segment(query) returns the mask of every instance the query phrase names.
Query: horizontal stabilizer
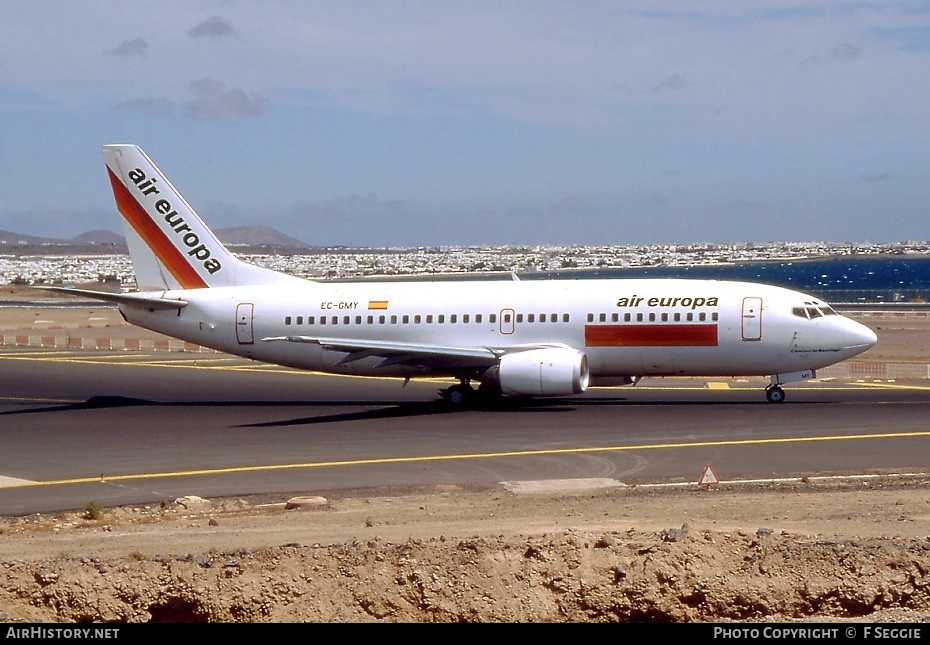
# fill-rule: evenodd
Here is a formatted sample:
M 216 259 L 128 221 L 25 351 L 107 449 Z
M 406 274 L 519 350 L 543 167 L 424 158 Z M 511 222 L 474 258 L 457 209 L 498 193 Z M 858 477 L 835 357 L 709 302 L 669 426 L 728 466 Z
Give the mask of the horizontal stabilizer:
M 68 287 L 40 286 L 36 284 L 35 288 L 73 295 L 84 296 L 92 299 L 121 304 L 130 304 L 143 306 L 149 309 L 180 309 L 188 305 L 187 301 L 179 299 L 170 299 L 146 293 L 119 293 L 90 290 Z

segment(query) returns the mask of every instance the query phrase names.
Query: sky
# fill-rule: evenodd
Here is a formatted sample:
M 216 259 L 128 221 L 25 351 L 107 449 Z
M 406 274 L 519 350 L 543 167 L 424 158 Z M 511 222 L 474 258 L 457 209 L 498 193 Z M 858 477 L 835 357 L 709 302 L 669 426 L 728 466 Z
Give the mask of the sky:
M 264 224 L 313 245 L 369 246 L 754 243 L 810 241 L 877 243 L 930 240 L 930 2 L 879 0 L 873 2 L 779 0 L 481 1 L 460 2 L 271 0 L 45 1 L 0 0 L 0 231 L 65 238 L 98 228 L 122 232 L 99 148 L 108 143 L 139 144 L 211 227 L 220 228 Z

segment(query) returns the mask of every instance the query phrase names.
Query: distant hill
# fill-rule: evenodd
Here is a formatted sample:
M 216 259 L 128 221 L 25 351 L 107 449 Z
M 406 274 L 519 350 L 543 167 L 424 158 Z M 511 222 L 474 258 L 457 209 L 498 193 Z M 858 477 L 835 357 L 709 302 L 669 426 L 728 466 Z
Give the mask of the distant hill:
M 68 243 L 67 241 L 54 238 L 26 235 L 4 230 L 0 230 L 0 246 L 32 246 L 50 244 L 57 244 Z
M 125 239 L 120 235 L 108 230 L 95 230 L 80 234 L 68 242 L 72 244 L 84 243 L 98 245 L 125 245 Z
M 26 235 L 0 229 L 0 250 L 36 251 L 36 247 L 41 247 L 44 252 L 59 251 L 69 253 L 79 252 L 83 249 L 99 251 L 102 247 L 111 252 L 116 249 L 125 253 L 126 245 L 125 238 L 117 233 L 107 230 L 96 230 L 83 233 L 71 239 L 66 239 Z M 282 233 L 271 227 L 264 225 L 254 225 L 215 230 L 216 234 L 223 243 L 232 247 L 253 247 L 291 249 L 308 249 L 312 247 L 307 243 Z
M 253 225 L 222 229 L 217 229 L 215 232 L 222 242 L 227 245 L 234 246 L 244 245 L 251 246 L 264 246 L 298 248 L 310 248 L 308 244 L 302 241 L 284 234 L 271 227 L 264 225 Z

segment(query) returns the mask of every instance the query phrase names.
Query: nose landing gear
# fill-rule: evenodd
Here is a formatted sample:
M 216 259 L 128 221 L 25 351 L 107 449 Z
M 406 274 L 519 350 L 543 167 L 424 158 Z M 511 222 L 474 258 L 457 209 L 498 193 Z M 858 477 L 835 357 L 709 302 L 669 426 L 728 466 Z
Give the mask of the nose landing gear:
M 769 403 L 782 403 L 785 398 L 785 392 L 779 385 L 770 385 L 766 387 L 766 398 Z

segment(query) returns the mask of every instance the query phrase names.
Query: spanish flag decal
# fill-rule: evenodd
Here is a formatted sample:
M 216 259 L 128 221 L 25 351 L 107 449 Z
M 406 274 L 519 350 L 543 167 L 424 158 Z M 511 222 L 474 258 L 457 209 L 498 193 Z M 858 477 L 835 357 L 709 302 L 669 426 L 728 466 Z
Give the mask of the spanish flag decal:
M 388 301 L 368 301 L 368 310 L 388 310 Z

